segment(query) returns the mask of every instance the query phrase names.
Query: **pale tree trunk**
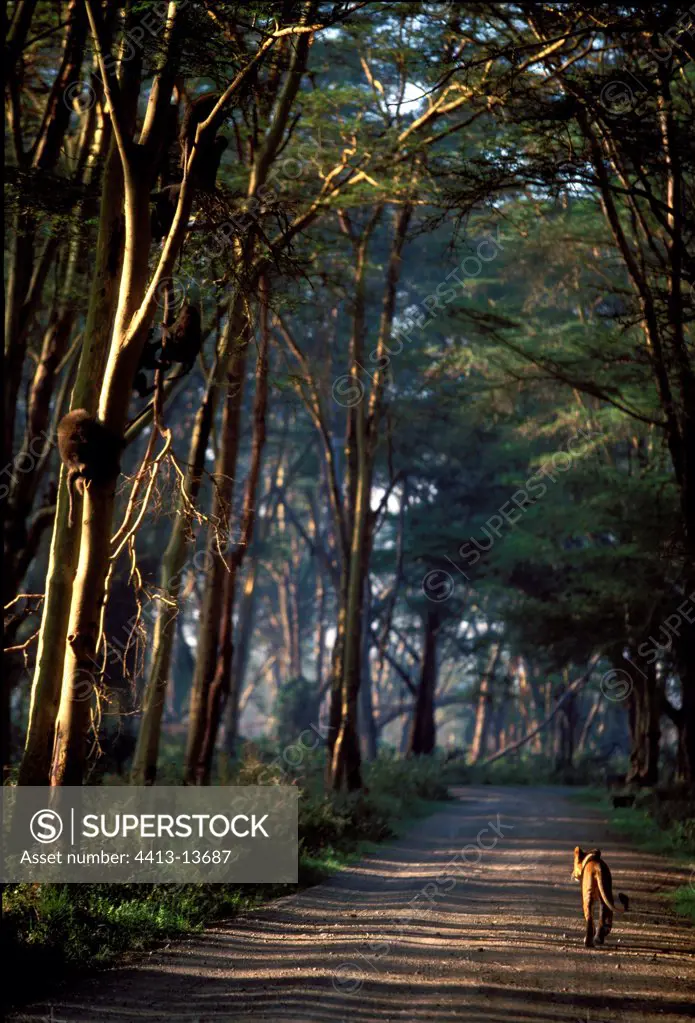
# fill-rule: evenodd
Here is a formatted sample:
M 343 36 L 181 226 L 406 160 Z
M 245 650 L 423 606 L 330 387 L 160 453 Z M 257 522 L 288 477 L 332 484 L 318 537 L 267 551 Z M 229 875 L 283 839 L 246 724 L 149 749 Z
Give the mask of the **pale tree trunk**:
M 268 535 L 281 505 L 279 497 L 273 504 L 271 513 L 266 505 L 266 513 L 260 525 L 254 532 L 254 538 L 248 556 L 248 567 L 243 588 L 241 604 L 238 620 L 238 637 L 234 647 L 232 659 L 232 677 L 230 685 L 230 692 L 239 694 L 237 699 L 228 700 L 224 742 L 226 755 L 231 762 L 235 761 L 240 717 L 251 689 L 245 691 L 244 687 L 251 650 L 258 595 L 257 585 L 259 564 L 258 549 Z M 285 456 L 284 443 L 270 478 L 270 488 L 267 496 L 280 488 L 284 474 L 283 464 Z
M 341 573 L 337 597 L 338 603 L 338 610 L 336 622 L 336 634 L 331 659 L 329 701 L 326 744 L 327 755 L 326 760 L 326 786 L 332 786 L 333 756 L 336 740 L 339 732 L 341 720 L 341 705 L 347 600 L 348 569 L 344 563 Z
M 315 680 L 317 693 L 322 693 L 326 644 L 326 634 L 325 621 L 327 597 L 327 590 L 321 566 L 317 565 L 316 572 L 316 586 L 315 605 L 317 610 L 316 615 L 314 650 Z
M 529 723 L 529 728 L 535 728 L 543 715 L 542 703 L 542 690 L 533 674 L 532 666 L 528 665 L 522 658 L 520 665 L 522 690 L 524 694 L 528 694 L 528 700 L 532 711 Z M 542 754 L 543 750 L 542 736 L 537 733 L 532 746 L 534 753 Z
M 408 752 L 410 737 L 412 730 L 413 711 L 408 711 L 404 714 L 403 719 L 399 749 L 399 751 L 402 756 L 406 756 Z
M 117 309 L 98 407 L 98 418 L 114 436 L 123 437 L 134 377 L 154 313 L 160 284 L 172 271 L 182 242 L 192 204 L 191 175 L 199 149 L 194 149 L 183 182 L 172 229 L 164 245 L 155 276 L 147 287 L 150 234 L 149 215 L 150 182 L 142 167 L 152 165 L 170 97 L 153 86 L 143 132 L 137 150 L 131 140 L 117 83 L 106 65 L 107 54 L 100 14 L 90 0 L 85 2 L 97 51 L 114 133 L 123 168 L 125 209 L 125 245 Z M 110 541 L 115 499 L 115 481 L 86 488 L 83 500 L 79 558 L 72 593 L 60 704 L 56 724 L 51 771 L 51 785 L 82 784 L 91 702 L 85 698 L 85 687 L 94 685 L 98 634 L 110 556 Z M 149 153 L 149 163 L 142 160 Z
M 600 693 L 594 698 L 586 718 L 576 746 L 576 756 L 581 756 L 586 750 L 589 738 L 602 703 L 602 693 Z
M 502 748 L 511 740 L 513 732 L 513 724 L 511 720 L 511 714 L 513 706 L 513 701 L 511 689 L 511 679 L 506 671 L 503 676 L 495 709 L 495 726 L 492 733 L 496 751 Z
M 302 674 L 302 633 L 299 608 L 299 570 L 301 559 L 301 554 L 297 537 L 293 536 L 291 542 L 292 559 L 287 577 L 288 606 L 291 634 L 291 649 L 290 670 L 292 678 L 300 678 Z
M 32 516 L 36 494 L 48 463 L 51 396 L 60 363 L 67 350 L 75 312 L 71 291 L 75 284 L 77 260 L 80 247 L 78 238 L 74 236 L 71 240 L 68 265 L 63 286 L 63 297 L 45 332 L 38 366 L 30 389 L 24 443 L 15 461 L 19 471 L 13 482 L 5 511 L 3 583 L 3 604 L 6 608 L 19 596 L 22 579 L 38 550 L 44 533 L 55 516 L 51 498 Z M 13 646 L 23 616 L 19 615 L 5 626 L 3 663 L 1 723 L 3 774 L 9 766 L 13 756 L 10 714 L 12 688 L 22 675 L 18 670 L 22 657 L 7 650 Z M 72 368 L 68 363 L 65 372 L 68 384 Z M 29 470 L 23 470 L 28 460 Z
M 59 703 L 71 600 L 80 544 L 80 532 L 76 524 L 70 529 L 65 468 L 61 467 L 46 583 L 44 605 L 31 693 L 29 719 L 18 783 L 24 785 L 46 784 L 49 776 L 54 729 Z M 115 141 L 111 140 L 103 178 L 94 271 L 85 326 L 85 332 L 71 405 L 95 413 L 118 299 L 119 277 L 125 233 L 123 174 L 120 157 Z M 126 121 L 134 116 L 139 80 L 138 61 L 123 61 L 120 82 Z M 79 518 L 83 498 L 75 491 L 75 519 Z M 111 137 L 110 131 L 101 135 L 105 140 Z
M 299 678 L 301 674 L 301 643 L 298 604 L 298 588 L 297 584 L 298 568 L 300 557 L 296 540 L 293 536 L 289 539 L 290 555 L 277 577 L 278 614 L 282 633 L 282 648 L 281 655 L 282 673 L 285 680 Z
M 73 295 L 77 274 L 77 266 L 82 240 L 76 233 L 71 239 L 68 264 L 62 288 L 63 296 L 45 331 L 38 363 L 29 391 L 26 431 L 19 458 L 33 463 L 33 471 L 20 473 L 15 477 L 8 500 L 7 517 L 9 522 L 5 530 L 5 554 L 3 576 L 4 606 L 17 595 L 21 581 L 21 570 L 25 563 L 23 556 L 28 537 L 26 528 L 47 461 L 41 457 L 49 442 L 50 406 L 57 373 L 68 348 L 76 312 Z
M 528 679 L 526 665 L 522 657 L 516 659 L 515 673 L 518 685 L 519 701 L 519 709 L 524 731 L 528 732 L 535 728 L 540 718 L 533 689 Z M 533 752 L 541 753 L 541 744 L 540 735 L 537 735 L 534 741 Z

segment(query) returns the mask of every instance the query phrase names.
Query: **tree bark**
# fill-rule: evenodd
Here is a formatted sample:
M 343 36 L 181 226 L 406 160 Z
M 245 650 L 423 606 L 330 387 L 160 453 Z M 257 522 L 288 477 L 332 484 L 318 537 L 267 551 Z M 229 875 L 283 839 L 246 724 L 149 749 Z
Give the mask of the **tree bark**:
M 469 755 L 469 764 L 477 764 L 485 751 L 486 747 L 492 700 L 492 689 L 495 673 L 500 655 L 500 643 L 492 643 L 488 657 L 488 662 L 481 678 L 476 707 L 474 732 Z
M 361 654 L 362 658 L 360 692 L 359 721 L 359 728 L 363 760 L 370 761 L 376 759 L 378 752 L 378 735 L 374 716 L 373 697 L 373 681 L 371 673 L 370 645 L 371 621 L 371 603 L 368 570 L 364 577 L 364 602 L 362 622 Z
M 203 784 L 209 784 L 213 757 L 223 709 L 228 702 L 234 706 L 233 719 L 237 719 L 240 690 L 231 688 L 233 647 L 233 615 L 236 596 L 236 582 L 245 557 L 253 541 L 259 480 L 266 437 L 266 422 L 268 399 L 268 359 L 269 337 L 268 314 L 268 280 L 264 276 L 261 280 L 260 295 L 261 314 L 260 339 L 256 370 L 251 454 L 242 510 L 240 536 L 229 557 L 222 602 L 222 619 L 219 654 L 215 673 L 208 691 L 205 709 L 205 730 L 202 741 L 196 780 Z
M 234 483 L 238 453 L 241 413 L 247 354 L 250 340 L 250 327 L 245 318 L 243 299 L 239 295 L 230 327 L 238 340 L 233 352 L 226 379 L 227 392 L 221 430 L 222 437 L 215 472 L 215 485 L 207 544 L 208 564 L 205 593 L 200 622 L 200 629 L 195 671 L 191 692 L 188 735 L 183 778 L 187 784 L 197 784 L 201 779 L 199 772 L 199 761 L 204 741 L 209 690 L 215 676 L 222 623 L 220 609 L 220 599 L 229 601 L 229 589 L 225 582 L 229 571 L 224 559 L 217 554 L 220 543 L 220 532 L 226 536 L 225 546 L 229 541 Z
M 361 787 L 361 764 L 357 723 L 357 708 L 361 671 L 361 651 L 364 580 L 369 570 L 373 524 L 370 509 L 371 487 L 382 412 L 385 367 L 389 363 L 385 356 L 393 325 L 397 285 L 400 277 L 402 253 L 412 210 L 406 203 L 399 212 L 396 220 L 385 284 L 377 345 L 374 353 L 377 370 L 367 402 L 359 372 L 364 359 L 366 262 L 369 241 L 382 213 L 381 206 L 377 207 L 361 235 L 355 238 L 346 216 L 341 215 L 341 227 L 353 242 L 356 257 L 354 313 L 351 349 L 351 377 L 353 389 L 363 397 L 349 411 L 346 451 L 347 483 L 344 522 L 349 523 L 350 551 L 342 569 L 346 577 L 341 583 L 341 595 L 345 595 L 345 606 L 339 708 L 337 684 L 332 692 L 331 725 L 337 724 L 335 743 L 330 753 L 330 786 L 337 791 L 346 785 L 348 792 Z
M 437 638 L 441 622 L 439 609 L 435 607 L 427 609 L 423 617 L 423 651 L 420 678 L 408 749 L 408 755 L 432 755 L 436 746 L 435 699 L 438 673 L 437 654 Z
M 239 615 L 238 636 L 233 653 L 231 691 L 242 695 L 247 672 L 256 611 L 257 593 L 258 560 L 252 551 L 243 589 L 242 601 Z M 232 761 L 236 760 L 239 727 L 240 705 L 238 699 L 228 701 L 224 744 L 227 757 Z
M 362 610 L 364 586 L 365 541 L 367 537 L 371 480 L 368 450 L 366 409 L 362 398 L 348 412 L 348 437 L 346 445 L 346 465 L 347 477 L 345 522 L 349 523 L 349 553 L 343 568 L 345 574 L 344 597 L 344 625 L 342 640 L 340 685 L 334 688 L 334 698 L 339 707 L 331 707 L 331 725 L 337 718 L 337 727 L 330 763 L 330 785 L 336 792 L 346 785 L 349 792 L 361 787 L 361 762 L 358 733 L 357 710 L 361 663 Z M 350 373 L 356 393 L 363 394 L 363 386 L 360 379 L 360 367 L 364 360 L 365 298 L 368 244 L 381 212 L 378 208 L 358 240 L 353 239 L 350 228 L 342 227 L 354 242 L 356 260 L 354 310 L 351 349 L 352 360 Z
M 175 217 L 152 281 L 147 286 L 150 239 L 150 218 L 149 203 L 152 144 L 157 145 L 156 130 L 151 128 L 148 144 L 132 142 L 120 91 L 112 70 L 106 66 L 107 53 L 103 22 L 92 0 L 85 1 L 123 171 L 125 202 L 125 238 L 124 257 L 112 338 L 99 400 L 98 417 L 113 435 L 123 437 L 133 382 L 156 306 L 158 290 L 162 281 L 171 275 L 184 236 L 192 203 L 191 174 L 184 178 Z M 91 484 L 84 492 L 79 560 L 73 588 L 60 704 L 56 724 L 51 773 L 51 785 L 82 784 L 90 703 L 85 697 L 85 686 L 93 687 L 96 661 L 96 647 L 110 556 L 110 540 L 115 498 L 115 480 L 101 485 Z M 198 151 L 194 150 L 187 169 L 193 170 Z M 163 126 L 163 116 L 154 128 Z M 150 103 L 157 91 L 151 90 Z
M 60 696 L 71 600 L 80 546 L 80 530 L 68 523 L 68 498 L 65 468 L 61 467 L 55 516 L 45 588 L 45 597 L 31 695 L 29 717 L 24 753 L 19 774 L 19 785 L 46 785 L 49 776 L 54 730 Z M 83 341 L 71 406 L 96 413 L 99 393 L 98 388 L 103 375 L 118 297 L 119 279 L 125 234 L 123 170 L 117 146 L 112 139 L 104 171 L 95 259 L 95 270 L 91 288 Z M 138 61 L 123 63 L 121 83 L 125 120 L 134 116 L 139 78 Z M 83 498 L 75 494 L 75 519 L 79 518 Z
M 180 612 L 178 600 L 186 568 L 186 553 L 190 546 L 186 535 L 187 521 L 183 506 L 179 502 L 167 547 L 164 553 L 160 576 L 161 597 L 154 629 L 152 660 L 143 698 L 143 709 L 130 779 L 134 785 L 153 785 L 156 778 L 162 716 L 166 701 L 177 622 Z M 197 413 L 192 435 L 187 474 L 184 484 L 188 505 L 195 506 L 200 486 L 216 403 L 217 391 L 214 385 L 215 373 L 214 368 L 210 374 L 204 399 Z

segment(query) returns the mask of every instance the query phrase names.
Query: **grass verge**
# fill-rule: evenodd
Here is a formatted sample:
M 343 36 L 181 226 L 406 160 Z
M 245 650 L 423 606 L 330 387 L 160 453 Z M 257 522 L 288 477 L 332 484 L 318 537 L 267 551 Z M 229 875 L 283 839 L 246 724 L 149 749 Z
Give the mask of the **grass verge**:
M 208 923 L 256 908 L 271 900 L 316 883 L 405 829 L 414 819 L 433 812 L 448 795 L 439 758 L 421 758 L 405 761 L 383 756 L 365 769 L 366 790 L 350 796 L 326 796 L 321 782 L 323 767 L 320 757 L 311 757 L 290 780 L 284 771 L 268 771 L 267 763 L 252 752 L 242 763 L 234 780 L 238 784 L 268 783 L 294 782 L 300 786 L 299 820 L 300 852 L 299 885 L 165 884 L 20 884 L 4 886 L 2 927 L 3 999 L 7 1007 L 44 996 L 59 983 L 96 968 L 112 965 L 123 953 L 142 952 L 165 942 L 201 931 Z

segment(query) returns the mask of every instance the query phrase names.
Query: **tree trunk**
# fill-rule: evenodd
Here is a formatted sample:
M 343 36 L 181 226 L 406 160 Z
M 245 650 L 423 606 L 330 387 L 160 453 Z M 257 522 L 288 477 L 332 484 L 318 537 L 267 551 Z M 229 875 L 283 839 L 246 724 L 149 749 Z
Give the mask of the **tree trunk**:
M 361 235 L 356 239 L 346 218 L 341 215 L 341 227 L 353 242 L 356 256 L 354 312 L 350 372 L 353 391 L 363 397 L 349 411 L 346 459 L 348 472 L 345 522 L 349 524 L 349 555 L 343 568 L 347 575 L 339 726 L 332 753 L 329 784 L 337 791 L 345 784 L 350 791 L 361 787 L 360 753 L 357 726 L 357 703 L 360 685 L 362 624 L 364 581 L 368 572 L 372 538 L 370 503 L 373 470 L 381 420 L 387 343 L 391 336 L 395 308 L 396 290 L 400 274 L 402 253 L 412 210 L 406 203 L 398 214 L 391 248 L 374 362 L 377 367 L 368 401 L 359 375 L 364 358 L 366 265 L 369 241 L 383 211 L 378 205 Z
M 360 683 L 362 618 L 364 587 L 363 569 L 368 526 L 371 475 L 367 449 L 367 426 L 364 402 L 360 401 L 355 408 L 349 409 L 349 419 L 352 429 L 349 439 L 348 477 L 348 509 L 354 513 L 345 515 L 346 522 L 350 523 L 350 550 L 345 569 L 347 575 L 342 652 L 342 675 L 340 683 L 340 720 L 333 750 L 330 773 L 332 788 L 337 791 L 345 784 L 350 792 L 361 787 L 360 755 L 357 720 L 357 701 Z M 360 390 L 359 365 L 363 359 L 365 320 L 365 283 L 367 246 L 375 218 L 366 230 L 357 247 L 355 310 L 353 327 L 351 376 L 356 389 Z
M 90 716 L 90 701 L 85 698 L 85 686 L 93 686 L 100 612 L 104 602 L 116 484 L 116 480 L 100 486 L 92 484 L 84 492 L 80 552 L 72 593 L 61 697 L 56 726 L 51 773 L 51 785 L 78 785 L 82 783 L 87 730 Z M 126 343 L 131 320 L 139 310 L 145 292 L 149 243 L 149 189 L 147 180 L 126 180 L 127 237 L 129 257 L 125 259 L 113 340 L 106 365 L 104 383 L 98 410 L 99 418 L 115 436 L 123 436 L 132 386 L 147 330 L 144 324 L 130 343 Z
M 331 667 L 331 682 L 326 742 L 326 785 L 331 788 L 332 782 L 333 754 L 340 727 L 342 708 L 342 687 L 347 595 L 348 569 L 344 563 L 341 573 L 338 597 L 338 614 L 336 624 L 336 635 L 332 652 Z
M 16 460 L 19 466 L 19 459 L 28 459 L 34 471 L 22 472 L 15 479 L 8 498 L 7 517 L 9 521 L 5 531 L 5 554 L 3 576 L 4 605 L 8 604 L 19 592 L 25 560 L 23 556 L 27 543 L 27 525 L 42 476 L 41 469 L 47 462 L 41 457 L 49 442 L 50 406 L 58 368 L 67 350 L 75 316 L 73 292 L 76 282 L 78 258 L 81 252 L 81 239 L 76 235 L 71 239 L 68 265 L 63 284 L 63 294 L 59 309 L 54 313 L 44 334 L 40 357 L 30 388 L 27 413 L 27 424 L 22 448 Z
M 229 600 L 229 588 L 225 585 L 229 569 L 218 553 L 221 532 L 226 538 L 223 547 L 229 542 L 233 493 L 238 454 L 241 412 L 247 355 L 250 338 L 250 327 L 244 317 L 242 297 L 238 297 L 230 328 L 239 340 L 234 348 L 226 380 L 227 393 L 222 423 L 222 438 L 215 471 L 215 485 L 207 544 L 208 567 L 204 600 L 200 620 L 200 628 L 195 672 L 191 692 L 188 735 L 183 778 L 188 785 L 200 782 L 199 762 L 206 729 L 209 691 L 215 676 L 222 623 L 220 601 Z
M 371 630 L 371 606 L 369 582 L 367 573 L 365 580 L 364 605 L 362 619 L 362 637 L 361 641 L 362 673 L 360 688 L 359 728 L 363 760 L 370 761 L 376 759 L 378 751 L 378 736 L 374 714 L 372 691 L 372 685 L 369 634 Z
M 428 608 L 423 618 L 423 652 L 421 666 L 421 672 L 408 749 L 409 755 L 430 755 L 434 752 L 436 744 L 435 709 L 435 700 L 438 668 L 437 661 L 437 638 L 440 625 L 439 608 Z
M 683 764 L 684 781 L 695 791 L 695 644 L 689 632 L 689 627 L 685 626 L 682 633 L 675 641 L 675 647 L 678 663 L 681 687 L 681 699 L 682 703 L 679 727 L 679 747 Z M 695 602 L 695 578 L 686 579 L 688 600 L 691 604 Z
M 576 753 L 579 757 L 585 752 L 592 729 L 602 703 L 602 694 L 600 693 L 594 699 L 586 718 L 576 747 Z
M 106 41 L 100 15 L 92 0 L 86 0 L 85 6 L 90 23 L 114 133 L 123 169 L 125 204 L 125 247 L 113 332 L 99 399 L 98 418 L 116 438 L 124 435 L 133 383 L 156 306 L 160 284 L 171 275 L 184 237 L 193 199 L 192 173 L 184 180 L 174 221 L 152 280 L 148 283 L 148 260 L 150 244 L 150 181 L 152 152 L 157 148 L 167 108 L 162 104 L 159 117 L 151 117 L 151 107 L 158 93 L 158 78 L 154 82 L 138 148 L 131 142 L 131 126 L 126 115 L 122 96 L 116 91 L 113 70 L 107 67 Z M 56 724 L 51 773 L 52 785 L 82 784 L 87 730 L 90 717 L 90 701 L 85 698 L 85 688 L 93 688 L 96 662 L 96 647 L 105 593 L 116 486 L 116 480 L 84 488 L 79 558 L 72 593 L 60 704 Z M 188 169 L 193 171 L 198 153 L 194 150 Z M 138 48 L 135 57 L 129 63 L 138 64 Z
M 345 784 L 349 792 L 361 788 L 361 762 L 357 724 L 357 701 L 360 684 L 362 620 L 364 581 L 361 570 L 367 538 L 369 506 L 369 476 L 365 450 L 364 419 L 358 413 L 358 479 L 352 540 L 349 564 L 349 575 L 345 623 L 343 670 L 341 687 L 340 724 L 333 752 L 331 779 L 334 790 L 338 790 Z
M 485 751 L 489 725 L 494 677 L 500 655 L 500 644 L 494 642 L 490 648 L 487 664 L 481 679 L 476 707 L 474 732 L 469 755 L 469 764 L 477 764 Z
M 238 638 L 233 652 L 231 691 L 239 694 L 243 692 L 248 666 L 256 609 L 258 564 L 257 557 L 252 553 L 244 585 L 238 625 Z M 227 756 L 233 762 L 236 758 L 236 751 L 239 727 L 239 699 L 228 700 L 224 743 Z
M 626 782 L 640 786 L 654 786 L 658 781 L 658 763 L 660 739 L 661 696 L 658 690 L 655 664 L 647 665 L 645 674 L 632 671 L 633 686 L 629 696 L 628 721 L 631 742 L 630 763 Z M 623 664 L 622 658 L 618 663 Z
M 268 358 L 269 336 L 268 313 L 268 286 L 265 276 L 261 281 L 260 300 L 261 308 L 260 339 L 256 371 L 251 454 L 241 517 L 240 537 L 230 555 L 222 604 L 222 622 L 220 638 L 220 649 L 215 674 L 208 692 L 205 713 L 205 728 L 198 765 L 197 778 L 203 784 L 209 784 L 213 758 L 222 712 L 227 702 L 233 705 L 232 716 L 236 721 L 241 690 L 231 688 L 233 647 L 233 618 L 237 579 L 245 557 L 253 541 L 258 487 L 266 435 L 266 421 L 268 398 Z
M 20 785 L 42 785 L 48 782 L 54 729 L 59 703 L 71 600 L 80 546 L 80 531 L 76 525 L 70 528 L 68 522 L 68 498 L 65 468 L 61 467 L 55 516 L 45 588 L 45 597 L 32 686 L 29 719 L 19 778 Z M 84 408 L 93 414 L 97 408 L 99 383 L 103 377 L 109 342 L 118 296 L 118 271 L 122 258 L 125 228 L 123 209 L 123 172 L 117 148 L 112 142 L 104 173 L 95 261 L 95 273 L 91 288 L 83 341 L 72 400 L 72 408 Z M 79 518 L 82 499 L 75 493 L 75 519 Z M 135 61 L 129 72 L 138 75 Z
M 326 632 L 325 623 L 327 590 L 321 567 L 317 564 L 316 573 L 316 591 L 315 602 L 316 610 L 314 656 L 316 689 L 319 694 L 322 690 L 323 682 L 326 640 Z
M 136 785 L 155 784 L 162 719 L 171 669 L 172 653 L 180 609 L 178 605 L 179 594 L 186 570 L 186 554 L 189 544 L 187 537 L 187 519 L 183 505 L 179 500 L 168 544 L 164 553 L 160 575 L 160 591 L 162 595 L 154 628 L 152 660 L 143 698 L 143 708 L 132 769 L 131 782 Z M 199 492 L 217 397 L 213 370 L 210 375 L 205 396 L 196 416 L 191 442 L 186 479 L 183 485 L 190 505 L 195 506 Z

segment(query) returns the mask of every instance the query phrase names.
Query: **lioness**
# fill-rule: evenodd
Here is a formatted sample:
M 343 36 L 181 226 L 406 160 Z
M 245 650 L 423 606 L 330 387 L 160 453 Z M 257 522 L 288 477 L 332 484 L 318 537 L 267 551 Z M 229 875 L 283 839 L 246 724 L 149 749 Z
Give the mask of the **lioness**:
M 578 845 L 574 850 L 574 867 L 571 878 L 582 884 L 582 902 L 586 925 L 585 947 L 594 947 L 594 934 L 593 907 L 597 902 L 601 907 L 601 921 L 596 937 L 596 942 L 601 945 L 612 929 L 613 913 L 624 912 L 629 909 L 629 898 L 621 892 L 617 896 L 623 907 L 616 907 L 613 901 L 612 876 L 607 864 L 601 858 L 601 852 L 598 848 L 585 853 Z

